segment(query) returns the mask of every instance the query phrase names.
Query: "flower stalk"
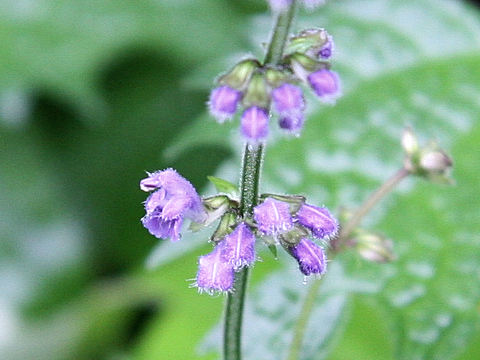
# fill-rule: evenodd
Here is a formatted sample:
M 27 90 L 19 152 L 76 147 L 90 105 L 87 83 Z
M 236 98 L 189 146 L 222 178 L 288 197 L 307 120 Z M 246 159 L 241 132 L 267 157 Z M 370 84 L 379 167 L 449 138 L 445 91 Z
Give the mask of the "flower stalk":
M 224 335 L 224 360 L 241 360 L 241 335 L 245 294 L 247 286 L 248 276 L 248 267 L 244 267 L 243 269 L 235 274 L 235 281 L 233 291 L 227 295 L 225 310 Z M 244 150 L 242 172 L 240 186 L 240 213 L 244 219 L 252 217 L 253 213 L 253 208 L 257 205 L 261 171 L 264 149 L 262 144 L 255 146 L 247 144 Z M 264 63 L 275 65 L 280 63 L 288 36 L 295 11 L 295 5 L 296 1 L 292 1 L 287 11 L 278 14 Z

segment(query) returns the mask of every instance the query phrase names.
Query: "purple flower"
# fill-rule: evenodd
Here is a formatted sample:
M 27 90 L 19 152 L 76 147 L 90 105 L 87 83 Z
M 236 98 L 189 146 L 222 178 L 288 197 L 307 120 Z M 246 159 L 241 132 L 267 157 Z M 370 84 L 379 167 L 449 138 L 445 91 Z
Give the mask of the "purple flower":
M 146 215 L 142 219 L 143 225 L 148 229 L 150 233 L 158 238 L 171 238 L 172 242 L 180 239 L 180 230 L 185 217 L 189 218 L 195 221 L 200 222 L 204 220 L 206 215 L 201 200 L 193 186 L 173 169 L 167 169 L 151 174 L 140 182 L 140 188 L 145 191 L 157 190 L 149 196 L 145 202 Z
M 327 37 L 327 41 L 318 52 L 318 57 L 322 59 L 328 59 L 332 56 L 334 49 L 334 44 L 332 36 L 328 35 Z
M 284 83 L 284 84 L 280 86 L 273 90 L 271 94 L 276 111 L 281 114 L 293 112 L 302 112 L 305 106 L 304 101 L 302 89 L 297 86 L 288 83 Z
M 320 239 L 330 237 L 336 234 L 338 230 L 338 225 L 337 221 L 330 213 L 326 207 L 318 207 L 307 204 L 303 204 L 296 214 L 296 220 L 302 225 L 307 228 L 311 230 L 314 236 Z
M 290 212 L 290 207 L 287 203 L 270 198 L 268 198 L 262 203 L 254 208 L 254 219 L 256 222 L 259 230 L 266 235 L 277 235 L 289 231 L 293 226 L 293 221 Z
M 292 0 L 268 0 L 269 3 L 272 10 L 278 12 L 285 11 L 288 7 L 291 4 Z
M 339 78 L 336 72 L 331 71 L 327 69 L 322 69 L 314 72 L 309 75 L 307 79 L 312 89 L 313 89 L 317 96 L 326 101 L 332 101 L 336 99 L 340 94 L 340 85 Z
M 279 118 L 279 127 L 293 134 L 299 134 L 303 127 L 304 121 L 304 117 L 303 113 L 296 113 L 292 114 L 287 114 Z
M 240 223 L 233 232 L 226 236 L 223 241 L 224 245 L 222 251 L 223 259 L 228 262 L 233 266 L 234 270 L 238 270 L 244 266 L 250 266 L 255 260 L 255 237 L 248 226 L 244 223 Z
M 304 238 L 296 245 L 290 248 L 289 250 L 292 256 L 296 259 L 299 264 L 299 268 L 302 273 L 307 276 L 313 274 L 323 275 L 326 271 L 326 266 L 327 266 L 325 253 L 321 247 L 317 245 L 312 241 L 306 238 Z
M 223 122 L 227 119 L 231 118 L 235 113 L 237 109 L 237 106 L 242 96 L 242 93 L 228 86 L 221 86 L 212 90 L 210 95 L 210 99 L 208 103 L 210 112 L 217 120 L 219 122 Z
M 256 106 L 252 106 L 245 110 L 242 115 L 241 120 L 241 129 L 242 133 L 247 140 L 249 142 L 254 144 L 265 139 L 268 134 L 268 119 L 269 119 L 267 110 Z
M 215 291 L 226 292 L 233 290 L 234 280 L 234 270 L 231 264 L 223 258 L 222 253 L 224 245 L 223 241 L 215 247 L 213 251 L 206 255 L 200 257 L 198 262 L 199 266 L 197 274 L 195 286 L 199 289 L 200 292 L 206 292 L 212 295 Z

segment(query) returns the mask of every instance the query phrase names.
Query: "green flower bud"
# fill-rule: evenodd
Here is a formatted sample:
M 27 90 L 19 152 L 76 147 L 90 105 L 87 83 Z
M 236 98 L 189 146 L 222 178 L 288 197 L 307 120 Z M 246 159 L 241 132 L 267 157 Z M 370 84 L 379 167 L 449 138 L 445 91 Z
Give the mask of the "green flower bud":
M 367 232 L 359 229 L 356 233 L 356 236 L 353 240 L 355 244 L 355 248 L 359 255 L 365 259 L 372 262 L 380 263 L 384 263 L 392 261 L 396 258 L 393 251 L 393 241 L 379 234 Z
M 419 147 L 416 135 L 414 133 L 411 127 L 408 127 L 404 129 L 401 140 L 402 146 L 405 151 L 407 155 L 412 156 L 418 153 Z

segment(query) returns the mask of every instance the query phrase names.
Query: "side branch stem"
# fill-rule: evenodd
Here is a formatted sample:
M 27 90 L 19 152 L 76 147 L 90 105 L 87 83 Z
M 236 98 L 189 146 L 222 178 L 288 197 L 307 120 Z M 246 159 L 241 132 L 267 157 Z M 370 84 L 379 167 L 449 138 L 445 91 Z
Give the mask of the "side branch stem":
M 382 184 L 382 186 L 369 196 L 366 201 L 362 204 L 348 221 L 345 227 L 341 231 L 339 237 L 341 245 L 344 240 L 348 240 L 348 238 L 354 230 L 360 223 L 366 214 L 368 214 L 375 205 L 386 195 L 392 191 L 399 182 L 409 175 L 409 171 L 403 167 L 392 176 Z
M 243 310 L 248 278 L 248 267 L 236 273 L 235 280 L 234 289 L 232 293 L 228 294 L 225 310 L 224 337 L 224 345 L 223 350 L 224 356 L 224 360 L 241 360 L 241 342 Z M 240 187 L 241 198 L 240 199 L 240 210 L 241 214 L 244 219 L 248 218 L 252 216 L 254 207 L 257 205 L 260 180 L 261 169 L 263 158 L 264 146 L 260 145 L 256 147 L 250 145 L 246 145 L 243 158 L 243 163 Z M 295 5 L 296 1 L 294 0 L 286 12 L 278 14 L 264 63 L 276 65 L 281 62 L 286 41 L 289 33 L 295 10 Z

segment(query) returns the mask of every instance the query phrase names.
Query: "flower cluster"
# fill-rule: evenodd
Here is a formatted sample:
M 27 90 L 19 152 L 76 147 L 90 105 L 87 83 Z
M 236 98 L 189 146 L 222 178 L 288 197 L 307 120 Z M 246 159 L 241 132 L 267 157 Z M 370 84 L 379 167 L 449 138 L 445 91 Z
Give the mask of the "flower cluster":
M 340 84 L 338 76 L 335 72 L 330 70 L 330 64 L 327 60 L 331 59 L 334 49 L 333 38 L 323 29 L 310 29 L 290 38 L 285 50 L 283 59 L 281 64 L 277 66 L 263 65 L 256 59 L 247 59 L 240 62 L 231 70 L 218 79 L 218 86 L 212 90 L 208 104 L 210 113 L 221 123 L 234 117 L 238 110 L 242 107 L 241 124 L 241 133 L 249 143 L 254 144 L 265 140 L 268 134 L 269 112 L 271 107 L 277 117 L 280 128 L 292 134 L 299 134 L 303 127 L 304 121 L 305 101 L 301 83 L 308 85 L 318 98 L 326 102 L 333 102 L 340 94 Z
M 200 290 L 208 293 L 227 292 L 233 290 L 235 272 L 252 265 L 256 259 L 255 243 L 257 238 L 271 246 L 280 245 L 298 262 L 300 270 L 306 276 L 313 274 L 322 275 L 326 270 L 326 257 L 322 248 L 311 239 L 327 240 L 337 233 L 338 225 L 335 219 L 325 207 L 319 207 L 306 203 L 304 197 L 267 194 L 261 196 L 259 204 L 254 209 L 253 218 L 242 218 L 239 214 L 239 203 L 225 195 L 220 195 L 201 199 L 191 184 L 173 169 L 168 169 L 151 174 L 140 182 L 141 189 L 145 191 L 154 191 L 145 202 L 146 215 L 142 219 L 143 225 L 154 235 L 159 238 L 169 238 L 173 241 L 180 239 L 180 230 L 185 217 L 196 223 L 208 225 L 215 219 L 220 219 L 219 224 L 211 239 L 215 246 L 212 252 L 199 258 L 199 267 L 195 285 Z

